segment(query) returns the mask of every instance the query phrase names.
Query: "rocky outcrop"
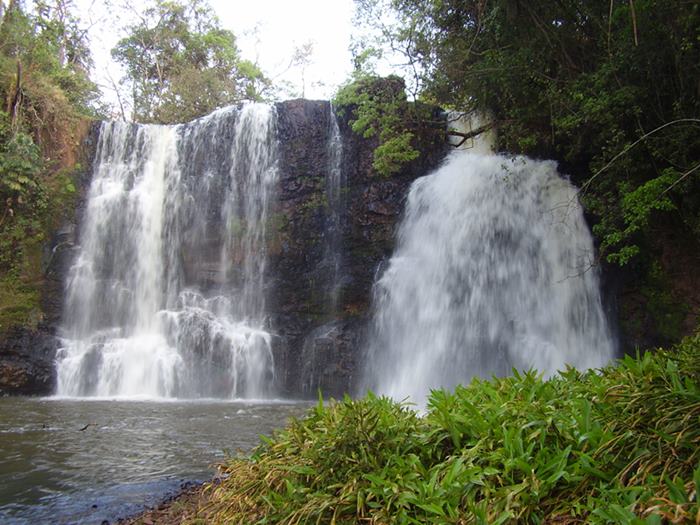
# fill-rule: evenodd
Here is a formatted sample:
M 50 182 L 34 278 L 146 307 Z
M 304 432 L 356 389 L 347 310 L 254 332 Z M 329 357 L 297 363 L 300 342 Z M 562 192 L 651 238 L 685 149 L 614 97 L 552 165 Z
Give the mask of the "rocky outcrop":
M 443 134 L 439 128 L 420 137 L 417 147 L 424 155 L 392 177 L 381 177 L 372 169 L 373 141 L 362 138 L 351 130 L 346 119 L 340 118 L 339 124 L 343 147 L 341 165 L 342 169 L 341 206 L 338 214 L 339 232 L 337 246 L 338 270 L 334 271 L 327 255 L 333 212 L 330 208 L 326 182 L 330 167 L 330 106 L 328 102 L 293 100 L 278 105 L 278 131 L 280 139 L 280 180 L 278 202 L 273 221 L 276 228 L 271 245 L 269 304 L 273 329 L 279 334 L 276 347 L 277 370 L 282 372 L 278 379 L 282 395 L 314 397 L 320 389 L 324 395 L 338 396 L 355 389 L 365 329 L 369 315 L 373 281 L 381 264 L 392 252 L 395 231 L 409 186 L 415 178 L 426 174 L 440 163 L 446 152 Z M 331 301 L 333 288 L 337 289 L 337 300 Z
M 389 178 L 378 175 L 371 166 L 375 141 L 359 136 L 350 129 L 347 117 L 337 119 L 342 142 L 340 194 L 333 203 L 327 186 L 333 160 L 331 107 L 327 101 L 294 100 L 276 104 L 279 143 L 279 181 L 267 228 L 268 261 L 265 280 L 269 325 L 273 332 L 277 395 L 289 397 L 315 397 L 319 389 L 324 395 L 339 396 L 346 392 L 355 393 L 371 308 L 373 282 L 383 263 L 392 254 L 395 233 L 411 182 L 433 170 L 443 160 L 448 148 L 439 125 L 417 134 L 415 146 L 423 155 Z M 624 350 L 669 344 L 696 325 L 700 310 L 698 278 L 685 271 L 698 261 L 697 240 L 673 237 L 680 229 L 672 224 L 665 226 L 656 248 L 663 272 L 647 276 L 626 270 L 604 268 L 604 287 L 610 319 L 620 318 L 620 337 Z M 57 343 L 56 334 L 61 315 L 65 279 L 74 256 L 85 193 L 89 186 L 90 162 L 83 162 L 85 168 L 77 184 L 81 197 L 76 210 L 70 210 L 45 247 L 43 261 L 42 314 L 32 327 L 11 329 L 0 334 L 0 394 L 45 395 L 54 391 L 54 360 Z M 208 203 L 203 233 L 182 249 L 183 282 L 204 291 L 217 289 L 226 277 L 221 271 L 222 230 L 220 204 Z M 95 125 L 84 142 L 82 160 L 93 158 L 98 129 Z M 225 164 L 228 158 L 196 159 L 212 148 L 191 152 L 193 165 Z M 212 134 L 211 141 L 233 141 L 233 126 L 226 126 L 223 134 Z M 671 283 L 655 282 L 646 287 L 639 283 L 662 278 L 665 272 Z M 688 304 L 680 304 L 676 297 L 686 297 Z M 655 293 L 668 287 L 669 293 Z M 441 121 L 436 109 L 435 122 Z
M 0 338 L 0 395 L 46 395 L 52 392 L 55 380 L 54 365 L 53 361 L 56 349 L 55 336 L 48 330 L 41 327 L 36 329 L 14 328 Z

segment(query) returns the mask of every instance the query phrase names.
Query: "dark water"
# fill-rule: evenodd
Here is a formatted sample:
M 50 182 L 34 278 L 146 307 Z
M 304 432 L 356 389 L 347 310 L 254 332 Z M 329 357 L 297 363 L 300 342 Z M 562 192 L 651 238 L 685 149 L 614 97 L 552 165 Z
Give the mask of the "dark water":
M 183 482 L 208 479 L 214 471 L 212 464 L 224 458 L 225 452 L 248 451 L 259 443 L 259 437 L 285 425 L 289 417 L 303 415 L 309 405 L 298 403 L 259 403 L 203 401 L 190 402 L 116 401 L 99 400 L 91 401 L 13 398 L 0 398 L 0 524 L 42 523 L 101 523 L 134 514 L 176 492 Z

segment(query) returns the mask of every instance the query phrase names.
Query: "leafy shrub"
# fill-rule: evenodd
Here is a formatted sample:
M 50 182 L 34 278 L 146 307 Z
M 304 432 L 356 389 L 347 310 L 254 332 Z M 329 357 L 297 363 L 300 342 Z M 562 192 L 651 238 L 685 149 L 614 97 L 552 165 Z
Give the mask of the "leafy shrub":
M 374 151 L 373 167 L 381 176 L 389 176 L 398 172 L 407 163 L 417 158 L 420 154 L 413 144 L 414 133 L 412 131 L 418 120 L 426 120 L 426 115 L 420 113 L 425 107 L 409 103 L 406 96 L 404 80 L 393 75 L 385 78 L 371 75 L 362 75 L 341 88 L 335 96 L 334 103 L 339 109 L 339 113 L 349 112 L 351 129 L 365 138 L 377 138 L 378 144 Z
M 238 523 L 398 523 L 402 524 L 447 523 L 681 523 L 700 517 L 697 495 L 700 487 L 700 336 L 682 342 L 675 352 L 661 351 L 623 360 L 600 371 L 579 372 L 571 368 L 546 382 L 532 371 L 490 381 L 477 380 L 452 392 L 435 390 L 429 399 L 427 413 L 421 418 L 404 404 L 369 394 L 361 400 L 346 399 L 313 409 L 306 419 L 297 420 L 258 447 L 251 458 L 232 458 L 222 468 L 223 480 L 204 489 L 209 497 L 193 522 Z

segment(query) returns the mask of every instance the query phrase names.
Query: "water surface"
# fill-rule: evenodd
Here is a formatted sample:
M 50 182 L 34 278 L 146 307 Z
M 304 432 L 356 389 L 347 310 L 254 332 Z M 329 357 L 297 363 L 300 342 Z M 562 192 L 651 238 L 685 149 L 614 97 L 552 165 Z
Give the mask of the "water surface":
M 142 401 L 0 398 L 0 522 L 4 524 L 47 523 L 101 523 L 136 513 L 176 492 L 184 481 L 208 479 L 214 471 L 213 464 L 224 458 L 225 452 L 248 451 L 259 443 L 259 437 L 285 425 L 289 417 L 303 415 L 309 404 L 288 402 Z

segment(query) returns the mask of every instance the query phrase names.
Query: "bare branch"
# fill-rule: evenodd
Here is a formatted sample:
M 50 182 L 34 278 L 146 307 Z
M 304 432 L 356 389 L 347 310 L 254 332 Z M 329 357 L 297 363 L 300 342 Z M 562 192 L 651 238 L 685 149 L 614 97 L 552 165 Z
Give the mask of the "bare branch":
M 681 175 L 676 181 L 663 191 L 660 195 L 661 196 L 665 194 L 670 191 L 674 187 L 683 180 L 696 171 L 700 168 L 700 164 L 698 164 L 692 168 Z
M 636 13 L 633 0 L 629 0 L 629 2 L 631 13 L 635 46 L 638 46 L 639 42 L 638 41 L 638 35 L 637 24 Z
M 684 118 L 678 119 L 666 123 L 643 135 L 633 143 L 624 148 L 621 152 L 616 155 L 602 168 L 594 173 L 581 187 L 578 193 L 585 192 L 587 189 L 598 176 L 606 170 L 617 160 L 648 137 L 669 126 L 682 123 L 691 123 L 700 124 L 700 119 L 696 118 Z
M 467 132 L 461 132 L 454 130 L 448 130 L 447 133 L 448 136 L 452 136 L 461 137 L 462 139 L 459 143 L 454 145 L 455 148 L 458 148 L 462 145 L 468 140 L 473 138 L 493 128 L 493 124 L 488 124 L 479 127 L 471 131 Z

